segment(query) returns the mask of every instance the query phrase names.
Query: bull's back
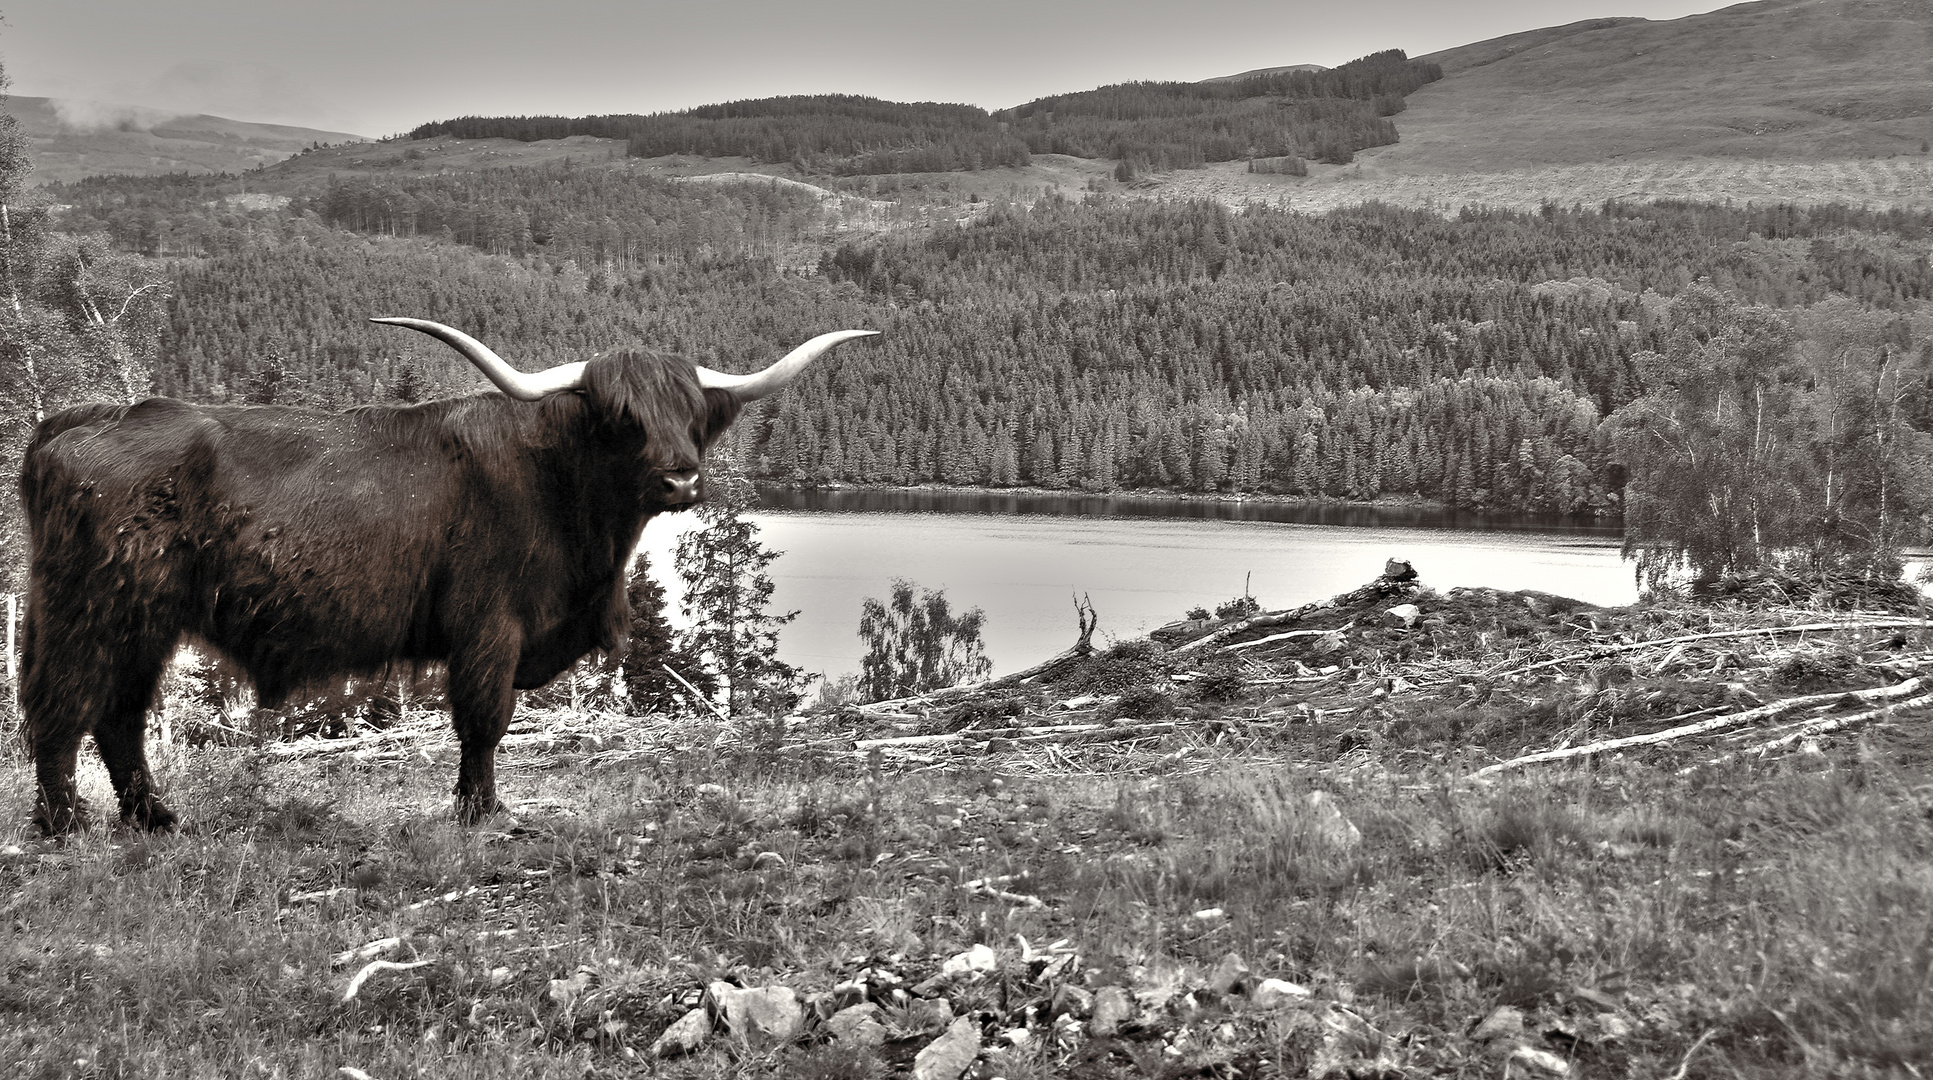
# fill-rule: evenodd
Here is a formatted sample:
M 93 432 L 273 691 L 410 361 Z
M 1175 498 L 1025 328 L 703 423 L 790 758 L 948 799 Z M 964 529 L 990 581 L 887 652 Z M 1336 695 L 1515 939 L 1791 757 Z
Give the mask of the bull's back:
M 59 610 L 122 623 L 112 634 L 197 634 L 240 661 L 266 690 L 435 648 L 422 624 L 437 572 L 438 515 L 447 514 L 448 486 L 433 441 L 407 426 L 298 410 L 197 406 L 169 399 L 153 399 L 130 406 L 84 406 L 52 416 L 40 425 L 23 469 L 22 492 L 33 536 L 35 585 Z

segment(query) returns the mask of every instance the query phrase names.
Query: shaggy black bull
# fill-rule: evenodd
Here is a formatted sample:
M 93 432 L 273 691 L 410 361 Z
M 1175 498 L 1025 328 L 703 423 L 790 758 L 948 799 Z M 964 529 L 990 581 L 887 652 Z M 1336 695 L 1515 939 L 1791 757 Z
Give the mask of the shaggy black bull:
M 117 794 L 122 821 L 151 829 L 172 828 L 177 818 L 160 800 L 145 757 L 145 716 L 164 668 L 184 637 L 197 637 L 239 663 L 266 706 L 327 675 L 373 674 L 396 662 L 446 662 L 450 708 L 461 751 L 454 809 L 467 823 L 500 809 L 494 782 L 494 751 L 510 723 L 516 690 L 543 686 L 589 652 L 619 647 L 628 616 L 622 577 L 648 518 L 702 499 L 701 458 L 748 401 L 776 392 L 829 348 L 872 331 L 821 334 L 757 375 L 724 375 L 672 357 L 631 350 L 524 375 L 465 333 L 426 320 L 378 319 L 432 335 L 454 347 L 504 391 L 401 407 L 364 407 L 337 414 L 282 407 L 194 405 L 170 399 L 70 408 L 43 421 L 28 448 L 20 486 L 33 544 L 20 696 L 38 786 L 33 821 L 51 835 L 84 824 L 74 782 L 79 747 L 91 731 Z

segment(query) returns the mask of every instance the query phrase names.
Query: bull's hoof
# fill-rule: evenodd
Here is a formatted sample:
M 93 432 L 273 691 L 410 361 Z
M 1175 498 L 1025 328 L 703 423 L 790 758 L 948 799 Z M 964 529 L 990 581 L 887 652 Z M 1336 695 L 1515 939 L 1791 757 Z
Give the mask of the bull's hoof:
M 72 803 L 50 805 L 45 798 L 37 799 L 31 822 L 45 837 L 55 838 L 86 830 L 89 824 L 84 801 L 75 798 Z
M 479 824 L 499 814 L 507 813 L 508 808 L 493 795 L 481 796 L 460 795 L 456 798 L 453 810 L 456 820 L 463 825 L 472 826 Z
M 120 821 L 130 826 L 152 832 L 171 832 L 176 830 L 178 825 L 177 815 L 166 807 L 160 799 L 151 794 L 146 794 L 129 805 L 123 804 Z

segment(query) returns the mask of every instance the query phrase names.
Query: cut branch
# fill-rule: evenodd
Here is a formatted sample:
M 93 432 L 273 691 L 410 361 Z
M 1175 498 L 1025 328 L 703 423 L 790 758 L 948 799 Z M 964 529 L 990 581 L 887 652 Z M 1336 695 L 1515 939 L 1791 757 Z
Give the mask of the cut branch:
M 1516 676 L 1547 668 L 1648 648 L 1711 640 L 1796 633 L 1866 629 L 1929 628 L 1928 620 L 1916 618 L 1895 618 L 1856 622 L 1835 622 L 1756 627 L 1747 629 L 1706 633 L 1602 646 L 1514 669 L 1505 669 L 1487 673 L 1485 678 L 1499 678 Z
M 1178 654 L 1185 654 L 1208 648 L 1249 630 L 1279 626 L 1298 621 L 1310 614 L 1334 606 L 1334 601 L 1326 600 L 1311 603 L 1294 609 L 1260 614 L 1223 627 L 1204 636 L 1177 646 L 1173 651 Z
M 1705 765 L 1723 764 L 1742 755 L 1758 755 L 1790 746 L 1804 739 L 1854 726 L 1896 711 L 1933 705 L 1933 694 L 1925 694 L 1908 700 L 1857 713 L 1823 717 L 1802 723 L 1792 731 L 1710 760 Z
M 1865 702 L 1888 700 L 1917 694 L 1929 685 L 1929 678 L 1920 676 L 1895 685 L 1860 691 L 1811 695 L 1786 699 L 1740 712 L 1722 715 L 1695 723 L 1651 733 L 1598 742 L 1577 747 L 1535 753 L 1484 767 L 1471 774 L 1468 780 L 1479 780 L 1512 768 L 1589 756 L 1636 746 L 1660 744 L 1772 718 L 1810 707 L 1833 704 L 1850 699 Z

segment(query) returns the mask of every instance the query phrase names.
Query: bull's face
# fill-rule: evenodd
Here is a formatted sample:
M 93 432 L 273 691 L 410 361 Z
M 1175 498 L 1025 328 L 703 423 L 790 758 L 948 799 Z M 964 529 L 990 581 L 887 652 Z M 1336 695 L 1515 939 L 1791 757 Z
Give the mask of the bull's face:
M 643 480 L 638 491 L 646 513 L 683 509 L 703 500 L 705 492 L 702 465 L 707 450 L 737 418 L 743 402 L 734 391 L 703 387 L 696 366 L 675 357 L 626 348 L 587 362 L 577 391 L 601 442 L 628 458 Z

